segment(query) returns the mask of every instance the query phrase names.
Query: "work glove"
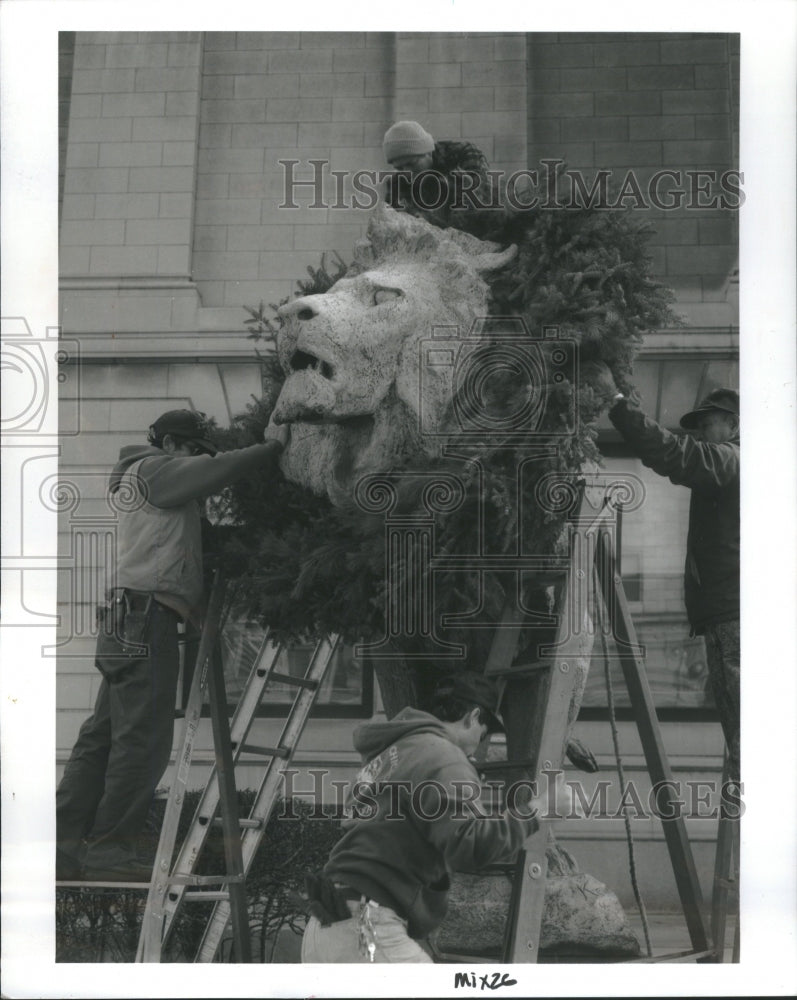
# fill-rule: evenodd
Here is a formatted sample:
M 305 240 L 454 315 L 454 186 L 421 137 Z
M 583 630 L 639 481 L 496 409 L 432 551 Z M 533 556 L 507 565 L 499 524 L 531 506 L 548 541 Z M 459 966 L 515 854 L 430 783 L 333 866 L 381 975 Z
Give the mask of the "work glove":
M 591 750 L 584 744 L 571 736 L 566 745 L 566 755 L 572 764 L 579 769 L 587 773 L 593 773 L 599 771 L 599 766 L 595 757 Z
M 272 416 L 264 432 L 264 442 L 267 443 L 274 441 L 278 442 L 284 450 L 287 443 L 289 435 L 289 425 L 285 424 L 276 424 Z
M 611 405 L 618 390 L 609 367 L 603 361 L 591 361 L 583 364 L 580 370 L 580 376 L 583 384 L 590 386 L 594 392 L 596 397 L 602 401 L 607 406 Z

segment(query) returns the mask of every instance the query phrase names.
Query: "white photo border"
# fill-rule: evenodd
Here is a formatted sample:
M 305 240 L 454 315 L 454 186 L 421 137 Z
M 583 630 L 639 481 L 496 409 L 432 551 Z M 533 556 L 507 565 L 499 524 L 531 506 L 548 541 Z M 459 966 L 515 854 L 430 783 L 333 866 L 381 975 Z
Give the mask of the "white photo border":
M 666 964 L 653 971 L 646 965 L 508 966 L 518 984 L 500 991 L 508 996 L 792 995 L 797 989 L 797 819 L 795 757 L 797 558 L 797 412 L 795 402 L 795 91 L 797 84 L 797 6 L 788 0 L 704 2 L 677 0 L 661 5 L 570 2 L 564 11 L 518 3 L 478 4 L 470 0 L 363 7 L 311 4 L 292 11 L 236 2 L 195 4 L 8 0 L 0 8 L 2 128 L 2 317 L 24 317 L 36 337 L 57 325 L 57 98 L 57 32 L 88 30 L 213 30 L 313 30 L 532 31 L 710 31 L 741 32 L 741 168 L 746 201 L 740 212 L 740 390 L 743 403 L 742 582 L 743 712 L 746 811 L 742 828 L 742 959 L 739 965 Z M 54 641 L 53 626 L 0 629 L 2 657 L 2 994 L 10 997 L 453 996 L 453 966 L 305 966 L 156 966 L 73 965 L 54 962 L 54 909 L 55 663 L 39 652 Z M 55 608 L 56 571 L 44 558 L 34 605 Z M 38 529 L 43 553 L 56 553 L 55 514 L 42 510 Z M 37 443 L 50 443 L 52 471 L 57 472 L 57 426 L 46 424 Z M 10 475 L 3 478 L 3 510 L 12 510 L 21 485 Z M 5 606 L 25 598 L 4 579 Z M 15 542 L 3 518 L 3 553 L 13 553 Z

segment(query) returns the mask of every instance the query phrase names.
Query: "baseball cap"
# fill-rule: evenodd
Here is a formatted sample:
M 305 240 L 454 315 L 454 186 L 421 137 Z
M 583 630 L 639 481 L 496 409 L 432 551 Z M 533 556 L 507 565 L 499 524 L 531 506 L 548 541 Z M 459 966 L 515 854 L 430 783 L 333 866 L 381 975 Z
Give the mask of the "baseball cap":
M 680 420 L 680 426 L 688 430 L 696 429 L 699 418 L 705 413 L 718 410 L 730 413 L 739 417 L 739 394 L 734 389 L 721 388 L 708 393 L 695 409 L 683 415 Z
M 504 725 L 497 713 L 497 690 L 491 681 L 478 673 L 471 671 L 464 671 L 441 680 L 434 692 L 435 699 L 455 699 L 477 705 L 485 711 L 489 732 L 498 732 L 505 733 Z
M 151 443 L 162 439 L 165 434 L 172 434 L 190 441 L 209 455 L 215 455 L 218 450 L 210 439 L 210 427 L 206 416 L 203 412 L 184 409 L 175 409 L 162 414 L 149 428 L 147 440 Z

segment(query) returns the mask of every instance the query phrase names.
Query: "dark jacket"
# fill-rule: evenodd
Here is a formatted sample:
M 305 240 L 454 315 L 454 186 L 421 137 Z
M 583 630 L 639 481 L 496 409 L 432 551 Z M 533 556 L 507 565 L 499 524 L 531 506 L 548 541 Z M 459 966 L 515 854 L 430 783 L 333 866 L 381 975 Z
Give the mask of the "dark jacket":
M 437 226 L 461 228 L 465 225 L 464 213 L 476 203 L 495 208 L 496 191 L 493 179 L 488 176 L 489 164 L 481 150 L 471 143 L 465 141 L 444 140 L 436 142 L 432 155 L 432 164 L 428 171 L 429 176 L 420 175 L 414 182 L 400 172 L 388 176 L 385 185 L 385 201 L 392 208 L 418 216 Z M 455 174 L 472 174 L 469 183 L 455 181 Z
M 480 814 L 466 804 L 478 791 L 478 775 L 465 753 L 449 739 L 444 724 L 428 713 L 407 707 L 390 721 L 362 725 L 355 731 L 354 744 L 368 762 L 355 781 L 352 801 L 362 814 L 343 820 L 344 833 L 324 869 L 324 875 L 392 908 L 407 921 L 410 937 L 424 937 L 443 920 L 452 870 L 478 870 L 492 863 L 512 861 L 528 835 L 538 828 L 537 818 Z
M 740 618 L 740 608 L 740 453 L 738 437 L 719 444 L 700 441 L 690 435 L 676 436 L 660 426 L 626 400 L 620 400 L 609 412 L 610 419 L 645 465 L 675 484 L 690 487 L 691 495 L 684 582 L 686 611 L 694 634 L 702 634 L 708 625 Z

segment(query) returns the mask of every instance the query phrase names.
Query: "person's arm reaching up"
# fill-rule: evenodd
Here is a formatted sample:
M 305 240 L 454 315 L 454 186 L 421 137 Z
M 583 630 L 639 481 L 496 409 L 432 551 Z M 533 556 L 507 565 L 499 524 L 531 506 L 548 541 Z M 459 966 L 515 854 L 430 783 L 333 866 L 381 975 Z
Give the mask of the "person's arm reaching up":
M 245 476 L 249 472 L 265 465 L 274 468 L 283 445 L 273 438 L 265 443 L 211 456 L 205 455 L 186 457 L 157 456 L 145 459 L 139 474 L 145 485 L 148 502 L 156 507 L 167 508 L 182 505 L 192 500 L 214 495 L 226 486 Z
M 713 443 L 700 441 L 690 435 L 678 437 L 659 425 L 622 396 L 609 411 L 610 419 L 644 464 L 659 474 L 667 477 L 675 484 L 692 488 L 723 487 L 738 481 L 740 464 L 738 442 Z

